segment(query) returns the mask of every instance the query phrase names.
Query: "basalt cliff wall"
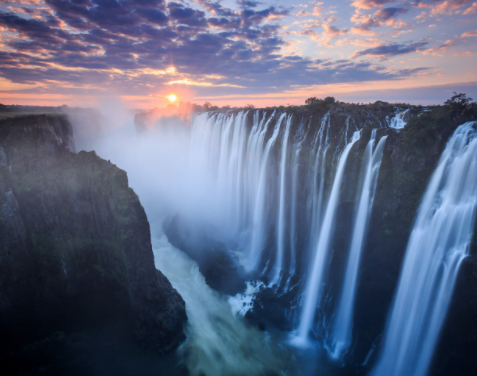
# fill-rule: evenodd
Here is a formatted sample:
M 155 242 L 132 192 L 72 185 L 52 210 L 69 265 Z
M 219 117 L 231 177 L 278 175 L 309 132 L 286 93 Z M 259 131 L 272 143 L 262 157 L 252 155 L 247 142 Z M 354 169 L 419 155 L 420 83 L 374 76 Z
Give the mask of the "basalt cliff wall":
M 47 337 L 54 331 L 67 331 L 77 321 L 106 322 L 118 316 L 125 317 L 126 326 L 140 346 L 166 353 L 174 348 L 184 339 L 183 326 L 186 320 L 185 303 L 164 275 L 154 268 L 149 222 L 138 197 L 128 185 L 127 173 L 113 164 L 100 158 L 93 152 L 74 153 L 72 129 L 66 114 L 16 116 L 0 120 L 0 333 L 0 352 L 5 353 L 25 344 Z

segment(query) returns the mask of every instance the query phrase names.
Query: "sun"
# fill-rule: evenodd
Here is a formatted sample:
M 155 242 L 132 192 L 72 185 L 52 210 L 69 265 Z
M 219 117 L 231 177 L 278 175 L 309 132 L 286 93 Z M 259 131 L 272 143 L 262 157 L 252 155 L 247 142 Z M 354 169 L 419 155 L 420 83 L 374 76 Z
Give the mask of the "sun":
M 177 98 L 178 97 L 174 94 L 171 94 L 167 96 L 167 99 L 171 102 L 175 102 Z

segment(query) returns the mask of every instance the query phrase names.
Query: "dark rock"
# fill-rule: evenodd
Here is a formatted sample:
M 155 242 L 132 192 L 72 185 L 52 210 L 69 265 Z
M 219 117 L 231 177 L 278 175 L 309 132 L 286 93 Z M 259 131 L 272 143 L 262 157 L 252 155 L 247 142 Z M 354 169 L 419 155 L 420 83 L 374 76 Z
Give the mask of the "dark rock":
M 189 223 L 177 216 L 167 219 L 163 223 L 163 227 L 170 243 L 181 250 L 198 263 L 200 272 L 204 275 L 207 284 L 214 289 L 229 295 L 234 295 L 244 291 L 246 287 L 241 269 L 233 260 L 225 245 L 218 241 L 214 240 L 208 235 L 209 231 L 203 227 Z
M 245 315 L 248 321 L 256 324 L 260 330 L 265 330 L 266 327 L 276 328 L 282 331 L 291 331 L 293 328 L 293 323 L 290 319 L 295 310 L 296 302 L 296 298 L 298 291 L 298 286 L 295 287 L 283 293 L 278 293 L 274 288 L 268 287 L 263 287 L 256 293 L 252 308 Z
M 183 324 L 187 320 L 184 301 L 163 275 L 155 269 L 147 217 L 137 196 L 129 186 L 126 173 L 91 152 L 73 153 L 71 127 L 66 115 L 34 115 L 0 120 L 0 332 L 5 333 L 0 351 L 47 336 L 53 331 L 70 327 L 74 321 L 90 318 L 92 322 L 104 322 L 119 315 L 124 316 L 138 343 L 163 353 L 170 351 L 184 339 Z M 86 307 L 93 313 L 81 316 L 81 310 Z

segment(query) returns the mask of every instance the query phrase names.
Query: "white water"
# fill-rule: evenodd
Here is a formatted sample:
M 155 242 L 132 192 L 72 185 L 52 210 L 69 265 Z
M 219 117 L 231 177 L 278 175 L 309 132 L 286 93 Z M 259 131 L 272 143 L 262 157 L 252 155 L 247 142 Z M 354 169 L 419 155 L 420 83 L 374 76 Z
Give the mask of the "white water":
M 265 285 L 261 282 L 256 282 L 252 283 L 247 281 L 246 285 L 246 289 L 243 293 L 239 293 L 234 296 L 229 297 L 228 301 L 234 313 L 243 316 L 252 308 L 255 297 L 260 288 Z
M 162 271 L 186 302 L 186 309 L 188 317 L 188 323 L 186 331 L 187 340 L 178 350 L 182 356 L 192 376 L 254 375 L 275 374 L 280 375 L 286 373 L 286 367 L 284 353 L 276 347 L 269 335 L 250 326 L 239 316 L 233 313 L 232 309 L 227 300 L 209 287 L 200 273 L 197 264 L 169 243 L 166 237 L 159 233 L 153 240 L 153 248 L 156 268 Z
M 406 109 L 397 113 L 396 114 L 391 120 L 388 120 L 389 126 L 391 128 L 397 129 L 401 129 L 405 127 L 408 121 L 404 120 L 407 114 L 408 114 L 410 110 Z
M 302 144 L 304 140 L 305 134 L 303 128 L 303 124 L 301 124 L 300 133 L 302 134 L 298 134 L 298 138 L 294 150 L 292 164 L 292 169 L 290 207 L 290 261 L 289 272 L 290 276 L 294 275 L 296 270 L 296 259 L 297 251 L 296 247 L 297 237 L 297 230 L 296 226 L 297 216 L 297 201 L 302 197 L 298 197 L 298 191 L 297 187 L 298 183 L 298 177 L 300 162 L 300 155 L 302 148 Z
M 325 276 L 327 263 L 334 231 L 336 210 L 339 199 L 339 195 L 344 172 L 349 153 L 353 145 L 359 138 L 360 132 L 355 132 L 352 140 L 344 149 L 339 161 L 335 177 L 323 222 L 320 229 L 320 233 L 316 247 L 313 262 L 309 271 L 306 286 L 304 305 L 298 331 L 298 335 L 293 342 L 298 345 L 307 343 L 309 333 L 313 325 L 317 304 L 320 300 Z
M 317 149 L 313 169 L 311 187 L 312 185 L 311 206 L 311 226 L 312 232 L 309 241 L 309 247 L 313 252 L 318 239 L 317 237 L 319 233 L 316 229 L 318 229 L 321 223 L 320 219 L 322 214 L 323 194 L 325 178 L 326 157 L 329 146 L 330 115 L 329 112 L 323 117 L 319 131 L 315 140 L 312 146 Z
M 372 374 L 376 376 L 423 376 L 427 373 L 441 328 L 445 318 L 459 268 L 463 260 L 467 255 L 472 237 L 477 205 L 477 133 L 475 129 L 477 122 L 471 122 L 460 126 L 448 142 L 424 195 L 408 244 L 397 290 L 389 317 L 379 360 Z
M 276 124 L 272 135 L 268 141 L 267 141 L 260 166 L 260 172 L 257 190 L 257 195 L 254 203 L 252 224 L 251 243 L 249 247 L 248 256 L 245 265 L 250 270 L 256 270 L 261 259 L 262 253 L 265 246 L 269 226 L 267 214 L 269 207 L 266 199 L 267 197 L 267 185 L 268 181 L 267 177 L 270 167 L 269 159 L 271 150 L 274 145 L 279 133 L 280 126 L 287 114 L 282 114 Z M 265 127 L 263 131 L 264 135 L 266 132 L 268 127 Z
M 358 204 L 349 254 L 341 296 L 332 332 L 331 345 L 329 349 L 329 353 L 332 358 L 336 359 L 349 347 L 352 337 L 352 324 L 358 276 L 360 265 L 362 252 L 368 225 L 371 214 L 379 171 L 383 154 L 384 146 L 387 136 L 382 137 L 375 149 L 376 130 L 373 131 L 364 153 L 361 173 L 364 179 Z
M 286 124 L 285 135 L 284 133 L 282 144 L 280 166 L 280 173 L 279 177 L 280 181 L 279 186 L 279 205 L 277 229 L 277 252 L 275 269 L 273 279 L 272 277 L 271 283 L 278 283 L 283 269 L 285 249 L 285 236 L 286 232 L 285 223 L 285 208 L 287 204 L 285 200 L 286 188 L 286 175 L 288 143 L 290 128 L 292 121 L 292 115 L 289 115 Z

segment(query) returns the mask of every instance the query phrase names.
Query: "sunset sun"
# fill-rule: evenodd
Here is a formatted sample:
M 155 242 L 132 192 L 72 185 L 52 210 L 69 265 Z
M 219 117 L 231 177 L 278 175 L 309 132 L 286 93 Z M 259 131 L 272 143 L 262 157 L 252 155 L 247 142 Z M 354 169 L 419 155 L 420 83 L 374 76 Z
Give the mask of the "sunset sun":
M 178 97 L 174 94 L 171 94 L 167 96 L 167 99 L 171 102 L 175 102 L 177 98 Z

